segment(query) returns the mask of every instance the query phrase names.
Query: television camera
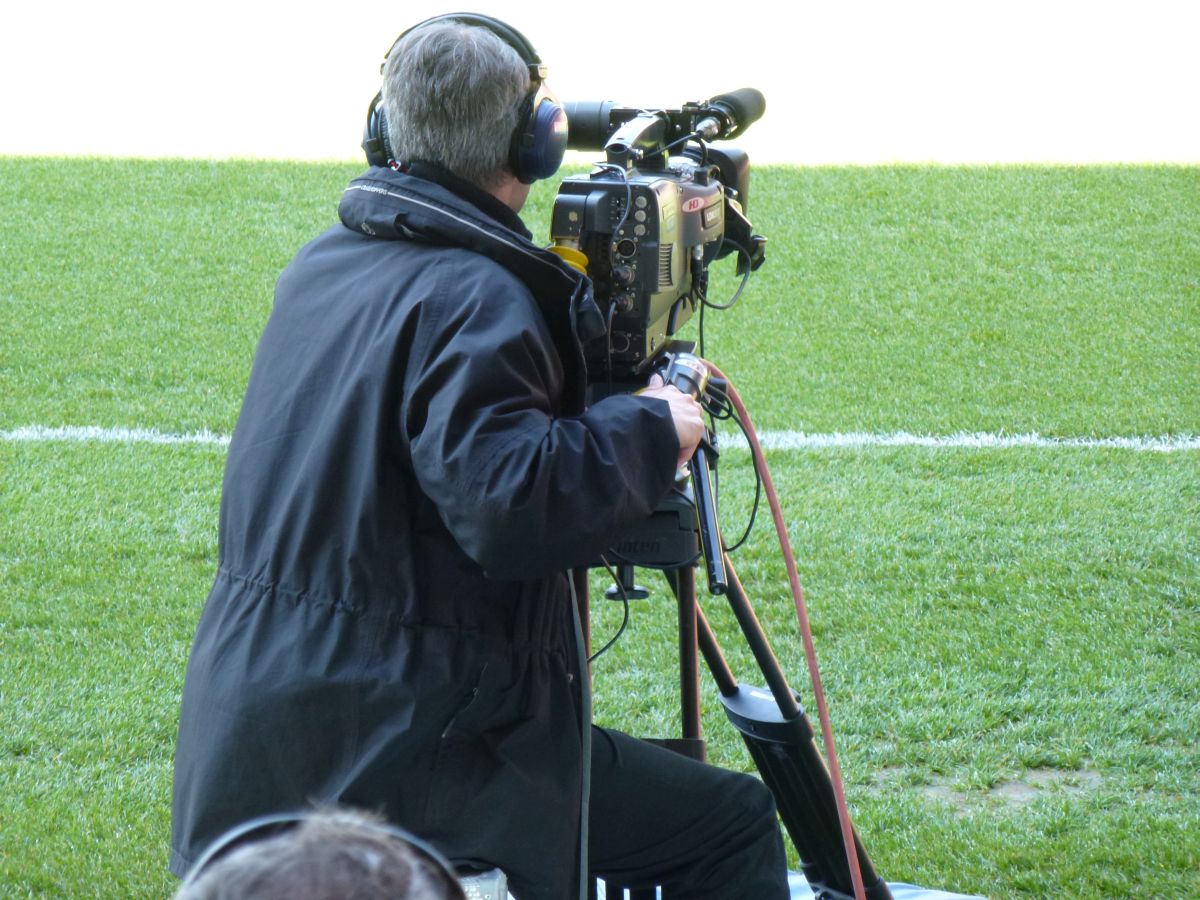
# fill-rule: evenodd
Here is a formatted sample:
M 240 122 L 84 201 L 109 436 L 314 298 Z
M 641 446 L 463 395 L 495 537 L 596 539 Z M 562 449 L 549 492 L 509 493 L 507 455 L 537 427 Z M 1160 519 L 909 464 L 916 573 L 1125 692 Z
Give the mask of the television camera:
M 642 379 L 674 335 L 707 300 L 709 264 L 736 251 L 738 274 L 744 277 L 764 263 L 766 238 L 755 234 L 746 214 L 749 191 L 749 161 L 745 152 L 735 148 L 712 149 L 706 142 L 738 137 L 765 112 L 765 100 L 758 90 L 746 88 L 702 102 L 687 102 L 680 109 L 652 110 L 618 106 L 612 101 L 567 103 L 568 149 L 605 151 L 606 159 L 589 174 L 565 177 L 555 198 L 551 222 L 552 249 L 592 278 L 596 299 L 607 320 L 606 337 L 585 347 L 591 382 L 625 387 Z
M 708 266 L 728 253 L 737 252 L 737 273 L 745 277 L 764 263 L 766 243 L 746 217 L 749 188 L 749 159 L 740 149 L 712 149 L 706 142 L 736 137 L 761 116 L 766 104 L 761 92 L 747 88 L 673 110 L 649 111 L 602 102 L 567 103 L 568 149 L 604 150 L 607 159 L 589 174 L 565 178 L 554 201 L 551 225 L 552 250 L 592 278 L 596 300 L 607 319 L 606 339 L 584 344 L 593 396 L 641 385 L 650 370 L 661 370 L 664 380 L 699 399 L 710 413 L 733 399 L 744 429 L 750 424 L 731 385 L 711 365 L 687 352 L 692 345 L 670 339 L 708 299 Z M 691 491 L 680 485 L 649 519 L 608 552 L 618 563 L 612 595 L 627 599 L 648 594 L 633 581 L 634 566 L 663 568 L 678 602 L 682 737 L 661 743 L 703 760 L 698 688 L 698 650 L 714 676 L 730 720 L 740 732 L 776 802 L 814 894 L 830 900 L 891 900 L 891 890 L 875 871 L 853 828 L 843 798 L 815 744 L 813 731 L 751 607 L 721 538 L 711 475 L 718 454 L 710 432 L 689 464 Z M 698 604 L 692 563 L 703 554 L 711 593 L 726 596 L 768 687 L 759 688 L 737 682 Z M 832 735 L 822 715 L 823 738 L 832 752 Z M 756 472 L 765 473 L 765 460 L 755 453 Z M 635 899 L 654 895 L 649 892 L 631 892 Z

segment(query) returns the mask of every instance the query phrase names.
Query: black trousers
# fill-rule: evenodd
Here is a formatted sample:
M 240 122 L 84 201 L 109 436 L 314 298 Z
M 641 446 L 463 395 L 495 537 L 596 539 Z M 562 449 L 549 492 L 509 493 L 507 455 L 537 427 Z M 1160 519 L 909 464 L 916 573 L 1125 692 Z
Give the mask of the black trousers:
M 785 854 L 773 796 L 757 778 L 704 764 L 618 732 L 593 727 L 589 856 L 590 875 L 630 888 L 662 887 L 664 900 L 785 900 L 790 897 Z

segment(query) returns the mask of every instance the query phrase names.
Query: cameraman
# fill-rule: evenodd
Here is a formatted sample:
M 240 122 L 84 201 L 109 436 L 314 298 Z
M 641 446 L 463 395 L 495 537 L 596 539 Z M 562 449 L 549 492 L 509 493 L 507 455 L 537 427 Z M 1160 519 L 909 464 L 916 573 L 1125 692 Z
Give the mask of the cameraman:
M 788 897 L 784 855 L 772 798 L 757 779 L 701 764 L 582 721 L 582 663 L 566 569 L 587 564 L 656 506 L 703 433 L 696 403 L 670 386 L 607 398 L 586 409 L 579 325 L 596 312 L 587 280 L 532 243 L 518 215 L 533 179 L 552 174 L 563 154 L 561 112 L 541 83 L 540 61 L 520 35 L 486 16 L 439 17 L 406 32 L 388 55 L 383 95 L 395 167 L 374 167 L 345 190 L 336 225 L 303 248 L 281 276 L 228 455 L 221 507 L 219 569 L 198 627 L 185 680 L 175 771 L 172 870 L 183 875 L 215 837 L 243 819 L 320 802 L 368 808 L 432 841 L 455 864 L 503 868 L 516 897 L 561 900 L 576 893 L 585 749 L 592 751 L 589 871 L 632 886 L 662 884 L 667 897 Z

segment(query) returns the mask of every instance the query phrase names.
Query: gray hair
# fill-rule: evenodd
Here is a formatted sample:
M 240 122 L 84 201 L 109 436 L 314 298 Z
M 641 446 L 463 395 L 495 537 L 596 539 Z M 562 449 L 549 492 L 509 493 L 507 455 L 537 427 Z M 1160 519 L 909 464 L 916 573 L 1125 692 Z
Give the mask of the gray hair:
M 353 811 L 333 811 L 313 814 L 293 829 L 237 847 L 215 861 L 193 880 L 186 881 L 174 900 L 327 900 L 331 898 L 355 898 L 359 900 L 467 900 L 457 880 L 423 850 L 389 832 L 380 819 Z
M 522 101 L 532 85 L 528 67 L 514 49 L 487 29 L 454 22 L 436 22 L 416 28 L 397 43 L 388 56 L 384 77 L 383 102 L 393 154 L 398 161 L 425 161 L 440 164 L 461 177 L 486 189 L 496 187 L 507 167 L 509 149 Z

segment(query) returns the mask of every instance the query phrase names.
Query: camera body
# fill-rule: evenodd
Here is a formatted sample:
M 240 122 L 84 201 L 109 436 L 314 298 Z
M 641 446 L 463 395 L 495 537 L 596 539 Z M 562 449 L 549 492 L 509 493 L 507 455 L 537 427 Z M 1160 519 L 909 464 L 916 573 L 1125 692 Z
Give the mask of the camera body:
M 603 168 L 592 175 L 567 177 L 560 187 L 552 213 L 551 236 L 556 244 L 570 240 L 586 255 L 597 302 L 608 315 L 609 331 L 606 344 L 588 346 L 589 368 L 601 361 L 629 374 L 654 357 L 667 338 L 688 320 L 696 307 L 695 287 L 723 242 L 725 198 L 720 184 L 706 171 L 631 172 L 623 179 Z
M 735 149 L 714 150 L 699 140 L 720 110 L 719 98 L 706 104 L 690 103 L 679 109 L 650 112 L 603 103 L 568 104 L 569 147 L 594 150 L 602 144 L 607 159 L 589 174 L 566 177 L 561 184 L 553 206 L 550 234 L 555 250 L 585 266 L 608 325 L 605 336 L 585 346 L 590 381 L 626 384 L 640 380 L 677 332 L 706 299 L 708 265 L 737 249 L 739 275 L 757 268 L 764 259 L 765 238 L 754 234 L 743 212 L 748 193 L 749 165 L 745 153 Z M 671 148 L 692 143 L 675 156 Z

